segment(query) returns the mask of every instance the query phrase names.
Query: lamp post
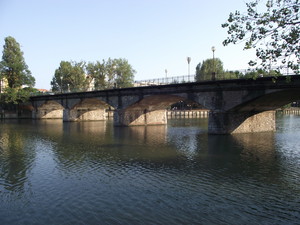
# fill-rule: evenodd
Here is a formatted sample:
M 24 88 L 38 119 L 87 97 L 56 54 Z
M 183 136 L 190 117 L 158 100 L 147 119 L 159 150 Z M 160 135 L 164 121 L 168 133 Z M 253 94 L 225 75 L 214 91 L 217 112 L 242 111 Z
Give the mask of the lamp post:
M 63 92 L 62 87 L 62 81 L 63 77 L 61 75 L 60 80 L 61 94 Z
M 165 74 L 166 82 L 167 84 L 167 73 L 168 73 L 167 69 L 165 69 Z
M 191 57 L 187 57 L 188 67 L 188 75 L 190 75 L 190 67 Z
M 116 89 L 117 85 L 116 81 L 117 77 L 117 67 L 114 63 L 113 68 L 113 88 Z
M 214 54 L 215 50 L 216 50 L 214 46 L 213 45 L 211 49 L 213 53 L 213 69 L 212 76 L 212 80 L 215 80 L 216 79 L 215 64 L 215 59 Z

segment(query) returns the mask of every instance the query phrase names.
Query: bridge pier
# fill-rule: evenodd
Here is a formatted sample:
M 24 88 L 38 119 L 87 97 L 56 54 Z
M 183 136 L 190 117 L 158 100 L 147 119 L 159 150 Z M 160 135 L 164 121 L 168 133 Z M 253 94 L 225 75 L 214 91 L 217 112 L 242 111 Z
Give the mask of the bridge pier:
M 167 124 L 167 110 L 161 110 L 149 111 L 145 109 L 146 110 L 133 110 L 119 109 L 115 111 L 114 116 L 114 125 L 119 126 L 128 126 L 149 125 L 163 125 Z
M 248 112 L 222 112 L 210 111 L 209 116 L 208 132 L 211 134 L 224 134 L 245 133 L 264 132 L 271 131 L 276 131 L 275 116 L 275 111 L 267 111 L 258 113 Z
M 63 121 L 67 122 L 78 121 L 99 121 L 106 120 L 105 109 L 98 109 L 100 108 L 92 109 L 81 109 L 76 108 L 74 109 L 64 109 L 63 112 Z

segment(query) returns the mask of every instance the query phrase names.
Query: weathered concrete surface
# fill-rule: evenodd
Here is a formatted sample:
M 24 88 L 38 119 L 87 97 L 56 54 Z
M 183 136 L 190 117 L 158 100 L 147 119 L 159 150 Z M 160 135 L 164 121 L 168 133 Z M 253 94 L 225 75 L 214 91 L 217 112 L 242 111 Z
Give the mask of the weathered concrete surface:
M 129 126 L 150 125 L 163 125 L 167 124 L 167 110 L 157 110 L 153 111 L 137 110 L 117 110 L 114 115 L 114 124 L 117 126 Z
M 151 96 L 146 96 L 133 104 L 125 108 L 117 109 L 115 113 L 114 120 L 114 124 L 117 126 L 129 126 L 150 125 L 160 125 L 167 124 L 167 112 L 166 108 L 172 104 L 177 102 L 183 98 L 177 96 L 169 95 L 155 95 Z
M 208 132 L 212 134 L 223 134 L 244 133 L 263 132 L 272 131 L 276 131 L 275 111 L 267 111 L 255 114 L 251 112 L 215 112 L 211 111 L 209 114 Z
M 63 115 L 63 110 L 61 109 L 50 110 L 44 109 L 40 109 L 36 112 L 34 113 L 36 114 L 32 116 L 36 118 L 37 119 L 61 119 Z
M 63 114 L 63 121 L 67 122 L 82 121 L 99 121 L 106 120 L 106 114 L 104 109 L 92 109 L 94 110 L 88 109 L 71 109 L 73 110 L 68 109 L 64 109 Z
M 32 112 L 32 117 L 36 119 L 61 119 L 63 115 L 63 109 L 62 105 L 61 105 L 55 101 L 47 101 L 45 102 L 34 110 Z

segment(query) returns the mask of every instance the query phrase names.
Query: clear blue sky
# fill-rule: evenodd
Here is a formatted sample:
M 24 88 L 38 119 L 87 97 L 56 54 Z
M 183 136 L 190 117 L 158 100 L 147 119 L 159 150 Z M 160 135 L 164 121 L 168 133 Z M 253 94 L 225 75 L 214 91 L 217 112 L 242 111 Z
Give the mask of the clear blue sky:
M 225 69 L 247 69 L 249 60 L 255 56 L 254 51 L 243 51 L 243 45 L 222 47 L 222 42 L 227 36 L 226 31 L 221 26 L 227 19 L 230 12 L 237 10 L 246 11 L 245 0 L 213 0 L 209 1 L 195 0 L 49 0 L 0 0 L 0 35 L 1 57 L 5 38 L 12 35 L 20 44 L 27 64 L 36 80 L 36 88 L 50 89 L 50 82 L 61 61 L 94 61 L 110 58 L 126 58 L 137 72 L 134 80 L 139 80 L 164 77 L 166 68 L 169 76 L 187 75 L 188 71 L 187 56 L 191 57 L 191 74 L 194 74 L 196 65 L 206 59 L 212 57 L 211 47 L 216 46 L 215 56 L 223 61 Z

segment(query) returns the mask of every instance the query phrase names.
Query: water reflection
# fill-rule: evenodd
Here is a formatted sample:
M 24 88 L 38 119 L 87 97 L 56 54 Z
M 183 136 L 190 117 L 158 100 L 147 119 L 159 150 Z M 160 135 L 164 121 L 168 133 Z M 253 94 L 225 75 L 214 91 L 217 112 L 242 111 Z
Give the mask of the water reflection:
M 13 124 L 2 124 L 0 132 L 0 163 L 1 167 L 0 174 L 0 193 L 2 194 L 8 191 L 12 193 L 22 194 L 25 190 L 25 185 L 28 178 L 28 174 L 32 166 L 35 157 L 35 153 L 29 150 L 32 143 L 29 143 L 25 133 L 27 129 L 20 129 L 16 124 L 12 123 Z
M 162 145 L 166 144 L 167 126 L 165 125 L 160 125 L 158 126 L 145 126 L 127 127 L 115 130 L 115 138 L 119 139 L 120 138 L 121 138 L 125 140 L 135 140 L 135 144 L 138 145 L 144 145 L 142 144 L 151 145 Z
M 261 182 L 265 182 L 278 183 L 280 179 L 281 175 L 279 170 L 280 162 L 278 158 L 278 154 L 276 150 L 275 143 L 275 133 L 271 132 L 264 132 L 266 133 L 254 134 L 246 134 L 232 135 L 233 139 L 237 144 L 242 151 L 240 155 L 241 159 L 241 164 L 243 167 L 244 173 L 248 176 L 255 177 L 261 180 Z
M 299 194 L 300 158 L 296 136 L 300 134 L 300 128 L 293 132 L 281 129 L 276 133 L 244 134 L 237 135 L 207 135 L 207 120 L 200 119 L 196 120 L 170 120 L 167 126 L 114 127 L 112 121 L 100 122 L 63 123 L 55 120 L 39 121 L 21 121 L 14 123 L 3 123 L 0 132 L 0 224 L 21 224 L 25 221 L 42 224 L 48 223 L 57 224 L 65 223 L 74 224 L 108 224 L 113 223 L 148 224 L 254 224 L 263 221 L 267 224 L 292 224 L 299 219 L 297 194 Z M 11 201 L 6 200 L 10 194 L 15 194 L 22 206 L 16 206 L 12 197 Z M 291 122 L 284 121 L 293 127 Z
M 111 122 L 97 122 L 63 123 L 57 120 L 35 121 L 29 126 L 24 123 L 24 129 L 14 129 L 15 124 L 5 125 L 7 129 L 2 129 L 1 136 L 1 176 L 6 190 L 17 190 L 22 189 L 27 179 L 27 170 L 31 167 L 37 152 L 44 151 L 44 148 L 49 148 L 53 154 L 47 157 L 52 157 L 57 165 L 64 171 L 86 170 L 104 165 L 118 164 L 123 165 L 140 165 L 147 168 L 168 168 L 179 169 L 181 173 L 186 168 L 201 169 L 205 168 L 212 171 L 217 171 L 224 168 L 232 174 L 239 175 L 243 174 L 249 176 L 258 177 L 273 174 L 272 179 L 279 176 L 278 170 L 278 154 L 274 145 L 275 141 L 275 133 L 223 135 L 209 135 L 205 132 L 207 128 L 207 120 L 197 120 L 172 120 L 168 126 L 161 126 L 113 127 Z M 45 140 L 51 143 L 50 145 L 45 144 Z
M 150 163 L 152 166 L 157 163 L 162 164 L 166 164 L 168 160 L 172 161 L 172 159 L 177 157 L 178 153 L 171 147 L 167 145 L 167 126 L 153 126 L 119 127 L 115 128 L 110 124 L 97 123 L 85 123 L 64 125 L 64 131 L 66 132 L 62 141 L 58 144 L 54 150 L 58 164 L 66 170 L 78 169 L 81 166 L 85 167 L 88 165 L 96 166 L 119 164 L 123 166 L 126 165 Z

